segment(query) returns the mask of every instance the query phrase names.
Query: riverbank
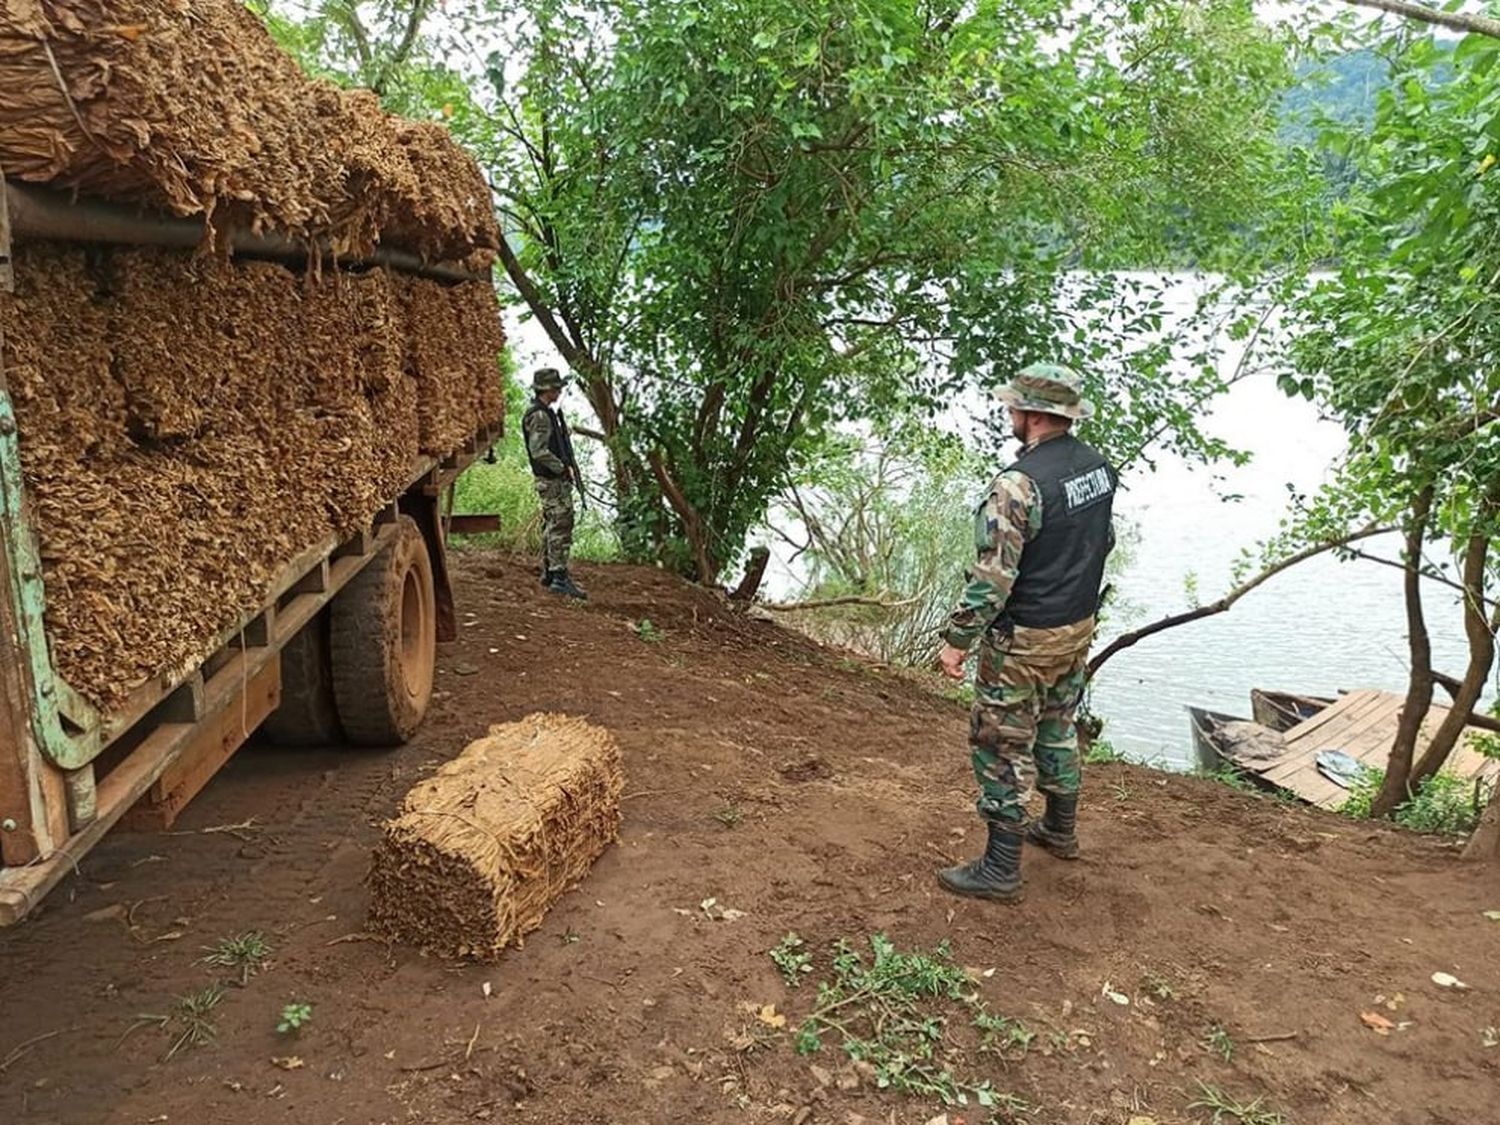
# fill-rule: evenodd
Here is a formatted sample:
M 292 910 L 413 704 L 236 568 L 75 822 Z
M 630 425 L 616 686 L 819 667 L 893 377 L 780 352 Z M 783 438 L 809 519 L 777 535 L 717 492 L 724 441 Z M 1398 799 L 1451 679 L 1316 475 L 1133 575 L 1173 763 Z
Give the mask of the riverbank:
M 931 872 L 978 849 L 961 705 L 772 625 L 729 614 L 715 598 L 650 569 L 580 568 L 594 599 L 582 606 L 542 598 L 528 561 L 465 551 L 456 557 L 462 639 L 441 651 L 440 700 L 417 741 L 389 754 L 247 748 L 192 806 L 174 835 L 111 836 L 26 926 L 0 935 L 0 1120 L 23 1122 L 526 1122 L 924 1123 L 947 1111 L 950 1125 L 1012 1120 L 1057 1125 L 1208 1123 L 1206 1100 L 1260 1107 L 1248 1125 L 1477 1122 L 1493 1112 L 1500 1048 L 1484 1045 L 1500 1014 L 1500 875 L 1459 862 L 1448 844 L 1244 795 L 1213 782 L 1112 763 L 1088 771 L 1080 863 L 1026 855 L 1027 902 L 1012 909 L 947 897 Z M 624 836 L 522 947 L 491 967 L 448 964 L 364 938 L 365 874 L 379 824 L 406 790 L 488 726 L 541 709 L 578 713 L 613 730 L 625 753 Z M 991 1018 L 984 1034 L 966 1002 L 922 998 L 915 1010 L 935 1024 L 934 1063 L 971 1091 L 988 1081 L 996 1106 L 945 1109 L 936 1096 L 881 1089 L 876 1071 L 850 1063 L 834 1030 L 815 1054 L 797 1054 L 797 1036 L 843 939 L 868 962 L 878 933 L 903 953 L 946 949 Z M 203 963 L 205 947 L 257 930 L 270 951 L 249 978 Z M 162 1060 L 188 1025 L 180 1000 L 225 982 L 203 1019 L 214 1033 Z M 795 989 L 767 953 L 777 947 L 813 961 Z M 300 1032 L 277 1034 L 277 1019 L 292 1002 L 312 1007 Z M 1440 987 L 1432 974 L 1450 973 L 1469 988 Z

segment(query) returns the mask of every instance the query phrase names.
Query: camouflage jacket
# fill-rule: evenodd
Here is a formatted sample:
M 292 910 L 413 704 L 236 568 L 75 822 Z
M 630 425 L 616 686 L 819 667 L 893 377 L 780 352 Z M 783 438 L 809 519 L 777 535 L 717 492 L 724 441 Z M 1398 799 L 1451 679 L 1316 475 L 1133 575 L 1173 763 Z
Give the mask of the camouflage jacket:
M 944 630 L 945 642 L 965 651 L 990 631 L 1003 611 L 1017 577 L 1024 548 L 1043 526 L 1042 496 L 1030 477 L 1019 471 L 1007 470 L 996 476 L 975 514 L 975 541 L 977 560 L 969 571 L 967 585 Z M 1094 618 L 1055 628 L 1014 628 L 1001 637 L 989 633 L 989 640 L 1009 652 L 1039 656 L 1064 656 L 1086 651 L 1093 638 Z

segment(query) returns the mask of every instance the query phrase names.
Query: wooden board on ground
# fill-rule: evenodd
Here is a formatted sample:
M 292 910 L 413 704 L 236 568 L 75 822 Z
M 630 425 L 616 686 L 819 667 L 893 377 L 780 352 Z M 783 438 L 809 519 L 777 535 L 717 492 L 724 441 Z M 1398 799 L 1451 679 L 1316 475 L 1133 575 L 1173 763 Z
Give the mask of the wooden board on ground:
M 491 960 L 540 925 L 550 905 L 579 881 L 618 834 L 623 783 L 620 751 L 611 733 L 577 718 L 538 712 L 520 721 L 495 727 L 407 794 L 398 817 L 388 822 L 371 871 L 370 931 L 447 956 Z
M 1317 756 L 1324 751 L 1340 751 L 1371 769 L 1384 770 L 1399 723 L 1404 696 L 1370 689 L 1344 694 L 1329 707 L 1285 732 L 1287 754 L 1259 776 L 1322 808 L 1335 809 L 1348 799 L 1350 792 L 1324 776 L 1317 768 Z M 1500 762 L 1484 758 L 1465 743 L 1476 732 L 1471 728 L 1455 749 L 1444 771 L 1466 779 L 1500 777 Z M 1434 704 L 1428 714 L 1417 743 L 1418 758 L 1448 714 L 1448 708 Z

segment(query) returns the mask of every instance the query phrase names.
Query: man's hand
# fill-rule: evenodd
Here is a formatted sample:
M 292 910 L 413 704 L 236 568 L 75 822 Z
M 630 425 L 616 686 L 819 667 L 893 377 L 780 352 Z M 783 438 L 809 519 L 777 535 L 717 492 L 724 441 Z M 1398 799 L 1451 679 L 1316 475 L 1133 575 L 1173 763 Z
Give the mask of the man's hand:
M 938 659 L 941 669 L 945 675 L 956 680 L 962 680 L 965 674 L 964 669 L 967 653 L 963 650 L 945 643 L 940 651 Z

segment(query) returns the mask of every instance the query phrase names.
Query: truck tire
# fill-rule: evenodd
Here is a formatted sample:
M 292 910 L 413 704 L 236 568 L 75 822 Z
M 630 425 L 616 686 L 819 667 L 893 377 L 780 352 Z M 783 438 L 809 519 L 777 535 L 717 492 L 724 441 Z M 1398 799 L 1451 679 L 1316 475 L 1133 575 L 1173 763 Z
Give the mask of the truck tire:
M 263 735 L 274 744 L 292 747 L 330 746 L 344 743 L 344 734 L 334 699 L 329 648 L 329 615 L 325 610 L 308 622 L 281 650 L 282 697 L 278 709 L 267 717 L 261 728 Z
M 361 746 L 394 746 L 406 742 L 419 727 L 431 698 L 436 658 L 436 607 L 432 566 L 424 537 L 413 519 L 403 516 L 396 521 L 396 537 L 332 600 L 330 625 L 332 687 L 338 715 L 349 741 Z

